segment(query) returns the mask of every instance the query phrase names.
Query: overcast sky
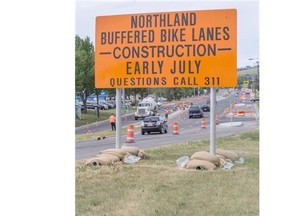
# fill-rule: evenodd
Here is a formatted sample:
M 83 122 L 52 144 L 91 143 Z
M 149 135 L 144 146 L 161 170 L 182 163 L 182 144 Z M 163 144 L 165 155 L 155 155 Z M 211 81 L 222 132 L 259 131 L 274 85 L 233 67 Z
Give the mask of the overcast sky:
M 191 10 L 203 10 L 237 8 L 237 19 L 238 23 L 237 42 L 238 46 L 237 49 L 237 67 L 244 67 L 247 65 L 253 66 L 256 62 L 247 59 L 252 58 L 259 58 L 259 1 L 247 1 L 242 0 L 234 1 L 219 1 L 213 0 L 205 1 L 183 0 L 175 1 L 159 0 L 155 1 L 139 0 L 76 0 L 76 26 L 75 28 L 76 34 L 82 38 L 89 37 L 94 45 L 95 29 L 95 17 L 98 16 L 122 14 L 147 13 L 154 12 L 184 11 Z

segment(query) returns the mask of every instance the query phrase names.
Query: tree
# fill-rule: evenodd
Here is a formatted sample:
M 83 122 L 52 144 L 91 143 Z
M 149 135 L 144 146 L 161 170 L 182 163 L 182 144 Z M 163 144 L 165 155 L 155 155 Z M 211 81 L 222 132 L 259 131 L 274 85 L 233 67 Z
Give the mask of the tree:
M 94 76 L 95 78 L 94 71 L 94 47 L 92 43 L 89 38 L 89 37 L 84 38 L 86 39 L 81 39 L 80 37 L 76 35 L 75 38 L 75 88 L 76 92 L 81 92 L 85 91 L 87 97 L 94 89 Z M 86 103 L 86 97 L 82 94 L 83 103 L 84 107 L 84 112 L 87 112 Z

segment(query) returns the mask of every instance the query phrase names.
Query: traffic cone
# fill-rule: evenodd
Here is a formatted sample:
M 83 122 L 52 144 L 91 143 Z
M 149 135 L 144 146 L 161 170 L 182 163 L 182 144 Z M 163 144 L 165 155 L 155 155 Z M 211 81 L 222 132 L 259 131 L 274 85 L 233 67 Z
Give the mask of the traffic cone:
M 217 125 L 219 125 L 219 121 L 217 113 L 216 115 L 216 120 L 215 118 L 216 124 Z
M 135 142 L 134 139 L 134 125 L 128 125 L 127 128 L 127 136 L 126 143 L 134 143 Z
M 178 130 L 178 123 L 177 122 L 173 122 L 173 135 L 179 135 Z
M 206 128 L 206 125 L 205 118 L 202 118 L 201 121 L 201 128 Z

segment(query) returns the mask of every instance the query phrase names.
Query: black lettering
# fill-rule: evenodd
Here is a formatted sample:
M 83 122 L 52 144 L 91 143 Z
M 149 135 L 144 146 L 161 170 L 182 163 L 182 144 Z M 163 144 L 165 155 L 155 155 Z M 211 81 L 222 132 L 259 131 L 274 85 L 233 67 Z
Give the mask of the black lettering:
M 183 45 L 177 45 L 175 51 L 176 56 L 178 57 L 182 57 L 184 54 L 183 50 L 182 53 L 179 53 L 181 52 L 177 49 L 182 48 L 183 49 Z M 188 56 L 189 56 L 189 55 L 188 54 Z
M 130 81 L 130 85 L 134 86 L 135 84 L 135 78 L 131 78 Z
M 180 31 L 180 41 L 183 42 L 185 41 L 185 28 L 181 28 Z
M 149 50 L 148 52 L 149 48 L 150 47 L 144 46 L 141 48 L 142 53 L 141 54 L 142 59 L 143 58 L 147 58 L 149 55 Z
M 221 27 L 216 27 L 216 31 L 215 29 L 216 33 L 216 40 L 221 40 Z
M 139 18 L 139 27 L 141 28 L 145 27 L 145 19 L 144 15 L 140 15 Z
M 156 77 L 155 76 L 153 85 L 157 85 L 158 87 L 159 83 L 159 79 L 160 78 Z
M 198 38 L 195 37 L 195 30 L 196 29 L 192 28 L 192 36 L 191 40 L 194 41 L 198 41 Z
M 121 86 L 122 84 L 122 79 L 121 78 L 117 78 L 116 81 L 117 86 Z
M 128 79 L 126 78 L 124 78 L 124 83 L 122 83 L 126 86 L 128 86 Z
M 140 41 L 140 31 L 135 31 L 134 34 L 134 43 L 139 43 Z
M 205 78 L 205 83 L 203 84 L 208 85 L 210 84 L 210 80 L 209 77 L 205 77 L 204 80 Z
M 150 77 L 148 77 L 146 81 L 147 86 L 148 85 L 151 85 L 152 81 Z
M 166 77 L 162 77 L 161 80 L 162 82 L 161 83 L 162 85 L 166 85 L 167 84 L 166 79 Z
M 131 28 L 137 28 L 137 16 L 131 16 Z
M 152 16 L 151 15 L 147 15 L 146 26 L 148 27 L 152 27 Z
M 199 37 L 199 41 L 204 40 L 205 42 L 205 32 L 203 28 L 200 28 Z
M 214 40 L 214 28 L 207 28 L 207 40 Z
M 154 35 L 154 30 L 149 30 L 148 33 L 148 42 L 150 43 L 154 42 L 154 37 L 155 33 Z
M 196 14 L 194 13 L 190 13 L 190 26 L 197 24 L 196 23 Z
M 179 84 L 178 81 L 178 77 L 174 77 L 173 81 L 174 85 L 178 85 Z
M 130 51 L 129 47 L 124 47 L 122 50 L 122 57 L 126 59 L 130 57 L 131 53 L 131 49 Z
M 230 34 L 228 33 L 229 31 L 229 27 L 224 27 L 223 30 L 224 35 L 223 38 L 225 40 L 229 40 L 230 38 Z
M 103 32 L 101 34 L 101 44 L 106 44 L 106 34 L 107 33 Z
M 157 57 L 165 57 L 165 55 L 164 50 L 165 52 L 164 46 L 158 46 L 157 55 Z M 161 53 L 162 56 L 160 56 Z
M 113 56 L 115 59 L 119 59 L 121 56 L 121 54 L 117 55 L 116 52 L 118 50 L 122 51 L 121 50 L 119 47 L 115 47 L 113 50 Z
M 143 61 L 143 74 L 148 74 L 148 68 L 149 62 L 147 61 Z M 151 66 L 154 67 L 154 64 Z M 152 72 L 154 69 L 153 67 Z
M 110 80 L 110 84 L 113 88 L 115 84 L 115 79 L 113 78 L 111 78 Z
M 175 14 L 174 22 L 174 26 L 180 26 L 181 24 L 180 25 L 179 15 L 177 14 Z M 183 15 L 183 14 L 182 13 L 182 15 Z
M 131 75 L 132 74 L 130 70 L 131 68 L 131 66 L 130 66 L 132 62 L 126 62 L 126 73 L 127 75 Z
M 142 47 L 141 48 L 141 57 L 143 58 L 147 58 L 149 55 L 149 50 L 148 52 L 149 48 L 150 47 L 144 46 Z

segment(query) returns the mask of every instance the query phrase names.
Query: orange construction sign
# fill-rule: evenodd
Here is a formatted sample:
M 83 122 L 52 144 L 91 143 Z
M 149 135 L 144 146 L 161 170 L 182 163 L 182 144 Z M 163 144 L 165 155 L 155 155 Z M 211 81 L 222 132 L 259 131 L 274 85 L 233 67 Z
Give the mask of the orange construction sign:
M 236 9 L 226 9 L 224 10 L 186 11 L 137 14 L 106 16 L 100 16 L 96 17 L 95 51 L 95 88 L 133 88 L 198 87 L 233 87 L 237 85 L 237 13 Z

